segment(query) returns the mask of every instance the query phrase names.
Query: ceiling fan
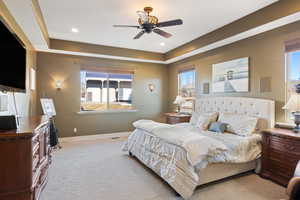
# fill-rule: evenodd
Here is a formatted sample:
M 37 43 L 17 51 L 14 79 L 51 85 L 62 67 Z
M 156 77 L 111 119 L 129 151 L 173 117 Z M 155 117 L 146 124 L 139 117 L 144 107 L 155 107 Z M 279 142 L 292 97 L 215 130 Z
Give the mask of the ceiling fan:
M 159 22 L 157 17 L 153 16 L 150 15 L 150 14 L 153 10 L 153 8 L 151 7 L 146 7 L 145 6 L 144 11 L 137 11 L 138 17 L 139 15 L 138 21 L 139 25 L 136 26 L 132 25 L 113 25 L 113 27 L 128 27 L 140 29 L 142 30 L 132 39 L 138 39 L 145 33 L 149 33 L 153 32 L 157 34 L 166 38 L 168 38 L 172 36 L 172 34 L 166 32 L 158 28 L 165 27 L 179 25 L 183 24 L 183 21 L 180 19 L 172 20 L 163 22 Z

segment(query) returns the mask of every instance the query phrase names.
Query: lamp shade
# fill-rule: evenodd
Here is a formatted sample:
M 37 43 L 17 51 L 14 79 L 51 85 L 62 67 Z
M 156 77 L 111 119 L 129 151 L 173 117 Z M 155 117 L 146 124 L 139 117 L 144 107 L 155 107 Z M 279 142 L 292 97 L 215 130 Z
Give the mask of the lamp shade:
M 300 94 L 293 94 L 289 99 L 287 103 L 283 108 L 284 109 L 294 112 L 300 111 Z
M 179 105 L 184 103 L 185 101 L 185 99 L 181 96 L 177 96 L 174 102 L 172 103 L 175 104 Z

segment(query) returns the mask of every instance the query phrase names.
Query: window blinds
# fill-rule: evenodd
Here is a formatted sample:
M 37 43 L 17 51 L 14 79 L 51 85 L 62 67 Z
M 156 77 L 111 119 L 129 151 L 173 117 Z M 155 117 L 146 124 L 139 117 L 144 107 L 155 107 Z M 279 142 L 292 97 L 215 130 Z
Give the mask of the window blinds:
M 300 38 L 296 39 L 288 41 L 285 42 L 285 52 L 299 51 L 300 49 Z

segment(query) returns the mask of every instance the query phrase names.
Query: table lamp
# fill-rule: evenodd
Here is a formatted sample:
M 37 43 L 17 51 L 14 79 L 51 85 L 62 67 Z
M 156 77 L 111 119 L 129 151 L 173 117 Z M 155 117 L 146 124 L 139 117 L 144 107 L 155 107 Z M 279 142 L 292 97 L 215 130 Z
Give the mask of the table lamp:
M 294 121 L 296 125 L 295 129 L 294 127 L 294 132 L 299 133 L 300 131 L 300 94 L 298 93 L 294 94 L 289 98 L 289 99 L 287 103 L 283 108 L 284 109 L 291 111 L 294 117 Z
M 178 105 L 177 106 L 177 112 L 180 113 L 180 108 L 183 103 L 185 103 L 185 99 L 181 96 L 178 95 L 173 103 L 174 104 Z

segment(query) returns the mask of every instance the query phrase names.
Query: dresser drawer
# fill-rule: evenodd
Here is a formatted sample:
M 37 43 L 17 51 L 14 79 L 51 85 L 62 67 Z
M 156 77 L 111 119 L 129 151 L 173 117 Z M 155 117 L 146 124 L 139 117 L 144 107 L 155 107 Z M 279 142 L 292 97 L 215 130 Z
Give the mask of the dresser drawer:
M 272 180 L 282 185 L 287 186 L 289 180 L 293 177 L 294 173 L 297 163 L 300 159 L 300 134 L 295 134 L 292 130 L 276 128 L 261 131 L 262 132 L 263 138 L 262 143 L 262 165 L 261 176 Z
M 271 171 L 274 175 L 278 175 L 286 178 L 289 179 L 293 176 L 294 170 L 293 168 L 289 166 L 285 166 L 284 164 L 278 162 L 271 159 L 269 161 L 269 166 L 268 171 Z
M 174 117 L 167 117 L 167 123 L 169 124 L 173 124 L 180 123 L 180 118 Z
M 283 138 L 274 136 L 269 138 L 269 144 L 270 148 L 284 152 L 291 154 L 298 155 L 300 156 L 300 143 L 299 141 Z
M 191 116 L 168 116 L 166 117 L 166 121 L 169 125 L 170 124 L 185 123 L 190 121 Z
M 291 153 L 287 154 L 281 151 L 276 149 L 270 148 L 269 151 L 268 155 L 268 159 L 270 159 L 274 161 L 276 161 L 280 163 L 285 166 L 296 166 L 296 165 L 300 159 L 300 156 L 296 154 Z

